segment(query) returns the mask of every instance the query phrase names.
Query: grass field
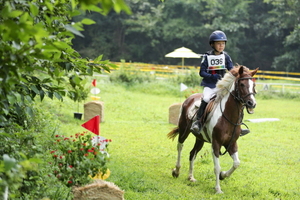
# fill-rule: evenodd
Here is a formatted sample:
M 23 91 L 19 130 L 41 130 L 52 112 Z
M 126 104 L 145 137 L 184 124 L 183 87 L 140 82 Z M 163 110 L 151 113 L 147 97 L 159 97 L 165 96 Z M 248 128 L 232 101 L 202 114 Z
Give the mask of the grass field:
M 300 199 L 300 193 L 299 177 L 300 171 L 300 157 L 298 152 L 300 131 L 299 100 L 279 99 L 268 99 L 257 97 L 257 107 L 253 115 L 245 114 L 244 120 L 252 131 L 249 135 L 242 137 L 238 140 L 241 165 L 231 177 L 221 182 L 221 186 L 224 194 L 216 195 L 214 190 L 215 180 L 210 145 L 206 144 L 199 154 L 195 162 L 195 177 L 198 181 L 194 183 L 187 181 L 189 152 L 194 144 L 194 139 L 192 135 L 187 139 L 183 152 L 181 174 L 178 179 L 172 178 L 171 171 L 175 166 L 176 156 L 176 147 L 177 141 L 167 139 L 166 134 L 175 126 L 168 123 L 168 109 L 171 104 L 183 101 L 183 99 L 172 95 L 159 95 L 149 94 L 133 91 L 127 88 L 102 82 L 98 86 L 101 90 L 100 96 L 105 106 L 105 122 L 101 123 L 101 135 L 112 140 L 109 146 L 109 152 L 112 158 L 108 165 L 112 175 L 106 180 L 113 182 L 125 191 L 125 200 L 155 200 L 159 199 L 168 200 L 178 199 L 182 200 L 215 199 Z M 60 130 L 71 134 L 85 130 L 80 126 L 84 121 L 72 119 L 73 112 L 77 106 L 67 100 L 63 103 L 59 103 L 54 112 L 61 110 L 57 114 L 62 122 Z M 256 123 L 246 122 L 246 120 L 256 118 L 279 118 L 281 121 Z M 232 166 L 232 159 L 226 154 L 220 160 L 223 171 Z

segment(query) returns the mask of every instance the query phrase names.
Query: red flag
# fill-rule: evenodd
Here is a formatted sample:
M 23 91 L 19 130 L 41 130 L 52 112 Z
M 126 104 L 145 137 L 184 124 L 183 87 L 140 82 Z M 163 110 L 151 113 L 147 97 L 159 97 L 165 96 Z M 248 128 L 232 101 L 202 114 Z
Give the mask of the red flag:
M 81 125 L 83 127 L 97 135 L 99 135 L 99 130 L 100 116 L 98 115 L 94 117 L 88 121 Z
M 96 86 L 96 80 L 95 78 L 92 82 L 92 84 L 95 88 Z

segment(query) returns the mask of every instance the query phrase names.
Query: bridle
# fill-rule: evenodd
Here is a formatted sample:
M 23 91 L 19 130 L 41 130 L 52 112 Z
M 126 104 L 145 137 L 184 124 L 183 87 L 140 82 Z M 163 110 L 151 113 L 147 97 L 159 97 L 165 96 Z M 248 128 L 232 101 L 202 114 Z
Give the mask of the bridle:
M 235 99 L 238 101 L 244 106 L 246 105 L 246 103 L 244 99 L 249 96 L 254 95 L 254 97 L 256 93 L 253 87 L 254 92 L 250 92 L 244 96 L 241 96 L 241 95 L 238 89 L 238 83 L 242 80 L 246 80 L 253 79 L 253 77 L 249 76 L 251 77 L 247 77 L 239 78 L 235 81 L 235 90 L 234 90 L 236 94 L 235 96 L 231 91 L 230 93 L 234 98 Z
M 227 147 L 224 153 L 222 153 L 220 152 L 221 155 L 225 155 L 228 151 L 229 147 L 232 145 L 233 139 L 235 135 L 236 131 L 235 131 L 237 126 L 244 125 L 248 128 L 248 126 L 242 122 L 244 115 L 244 109 L 246 106 L 245 98 L 251 95 L 254 95 L 254 97 L 256 93 L 253 87 L 254 92 L 250 92 L 247 94 L 243 96 L 241 96 L 241 95 L 238 88 L 239 81 L 243 80 L 252 79 L 254 78 L 250 76 L 251 77 L 247 77 L 239 78 L 235 81 L 235 84 L 234 93 L 230 92 L 228 88 L 226 88 L 230 94 L 231 95 L 232 95 L 235 100 L 237 108 L 239 108 L 239 103 L 242 105 L 241 110 L 237 109 L 239 113 L 237 114 L 239 115 L 237 123 L 235 123 L 229 120 L 225 115 L 222 108 L 222 104 L 220 101 L 220 108 L 222 115 L 228 122 L 234 126 L 233 132 L 228 146 Z M 222 102 L 222 99 L 221 100 Z

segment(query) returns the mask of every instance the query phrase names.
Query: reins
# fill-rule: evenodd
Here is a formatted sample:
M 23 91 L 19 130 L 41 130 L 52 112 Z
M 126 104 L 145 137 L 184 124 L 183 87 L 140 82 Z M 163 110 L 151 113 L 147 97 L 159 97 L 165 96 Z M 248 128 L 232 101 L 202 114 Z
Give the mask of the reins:
M 229 144 L 226 149 L 224 153 L 222 153 L 220 152 L 221 155 L 225 155 L 228 151 L 229 148 L 232 144 L 234 136 L 235 138 L 236 130 L 237 126 L 244 125 L 248 128 L 248 126 L 244 123 L 242 122 L 244 115 L 245 102 L 244 99 L 245 98 L 251 95 L 253 95 L 256 93 L 249 93 L 243 97 L 240 97 L 240 94 L 238 88 L 238 83 L 240 80 L 251 79 L 253 78 L 251 77 L 246 77 L 242 78 L 239 78 L 235 83 L 235 88 L 234 90 L 237 95 L 235 95 L 226 88 L 228 90 L 229 94 L 231 94 L 236 101 L 236 105 L 238 109 L 238 115 L 239 115 L 237 123 L 234 123 L 227 118 L 224 113 L 222 107 L 222 100 L 221 98 L 220 104 L 220 108 L 222 115 L 228 122 L 234 126 L 234 127 L 231 138 Z M 240 113 L 238 103 L 240 103 L 242 104 L 241 111 Z

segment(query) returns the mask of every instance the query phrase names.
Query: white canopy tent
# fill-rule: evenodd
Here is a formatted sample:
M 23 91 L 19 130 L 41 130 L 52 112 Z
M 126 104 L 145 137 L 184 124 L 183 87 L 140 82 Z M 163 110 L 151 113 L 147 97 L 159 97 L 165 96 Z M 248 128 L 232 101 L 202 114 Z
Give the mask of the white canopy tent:
M 191 50 L 187 48 L 183 47 L 176 49 L 172 52 L 165 55 L 165 57 L 180 58 L 182 58 L 182 67 L 184 67 L 184 58 L 200 58 L 201 56 L 202 55 L 198 54 L 195 53 Z

